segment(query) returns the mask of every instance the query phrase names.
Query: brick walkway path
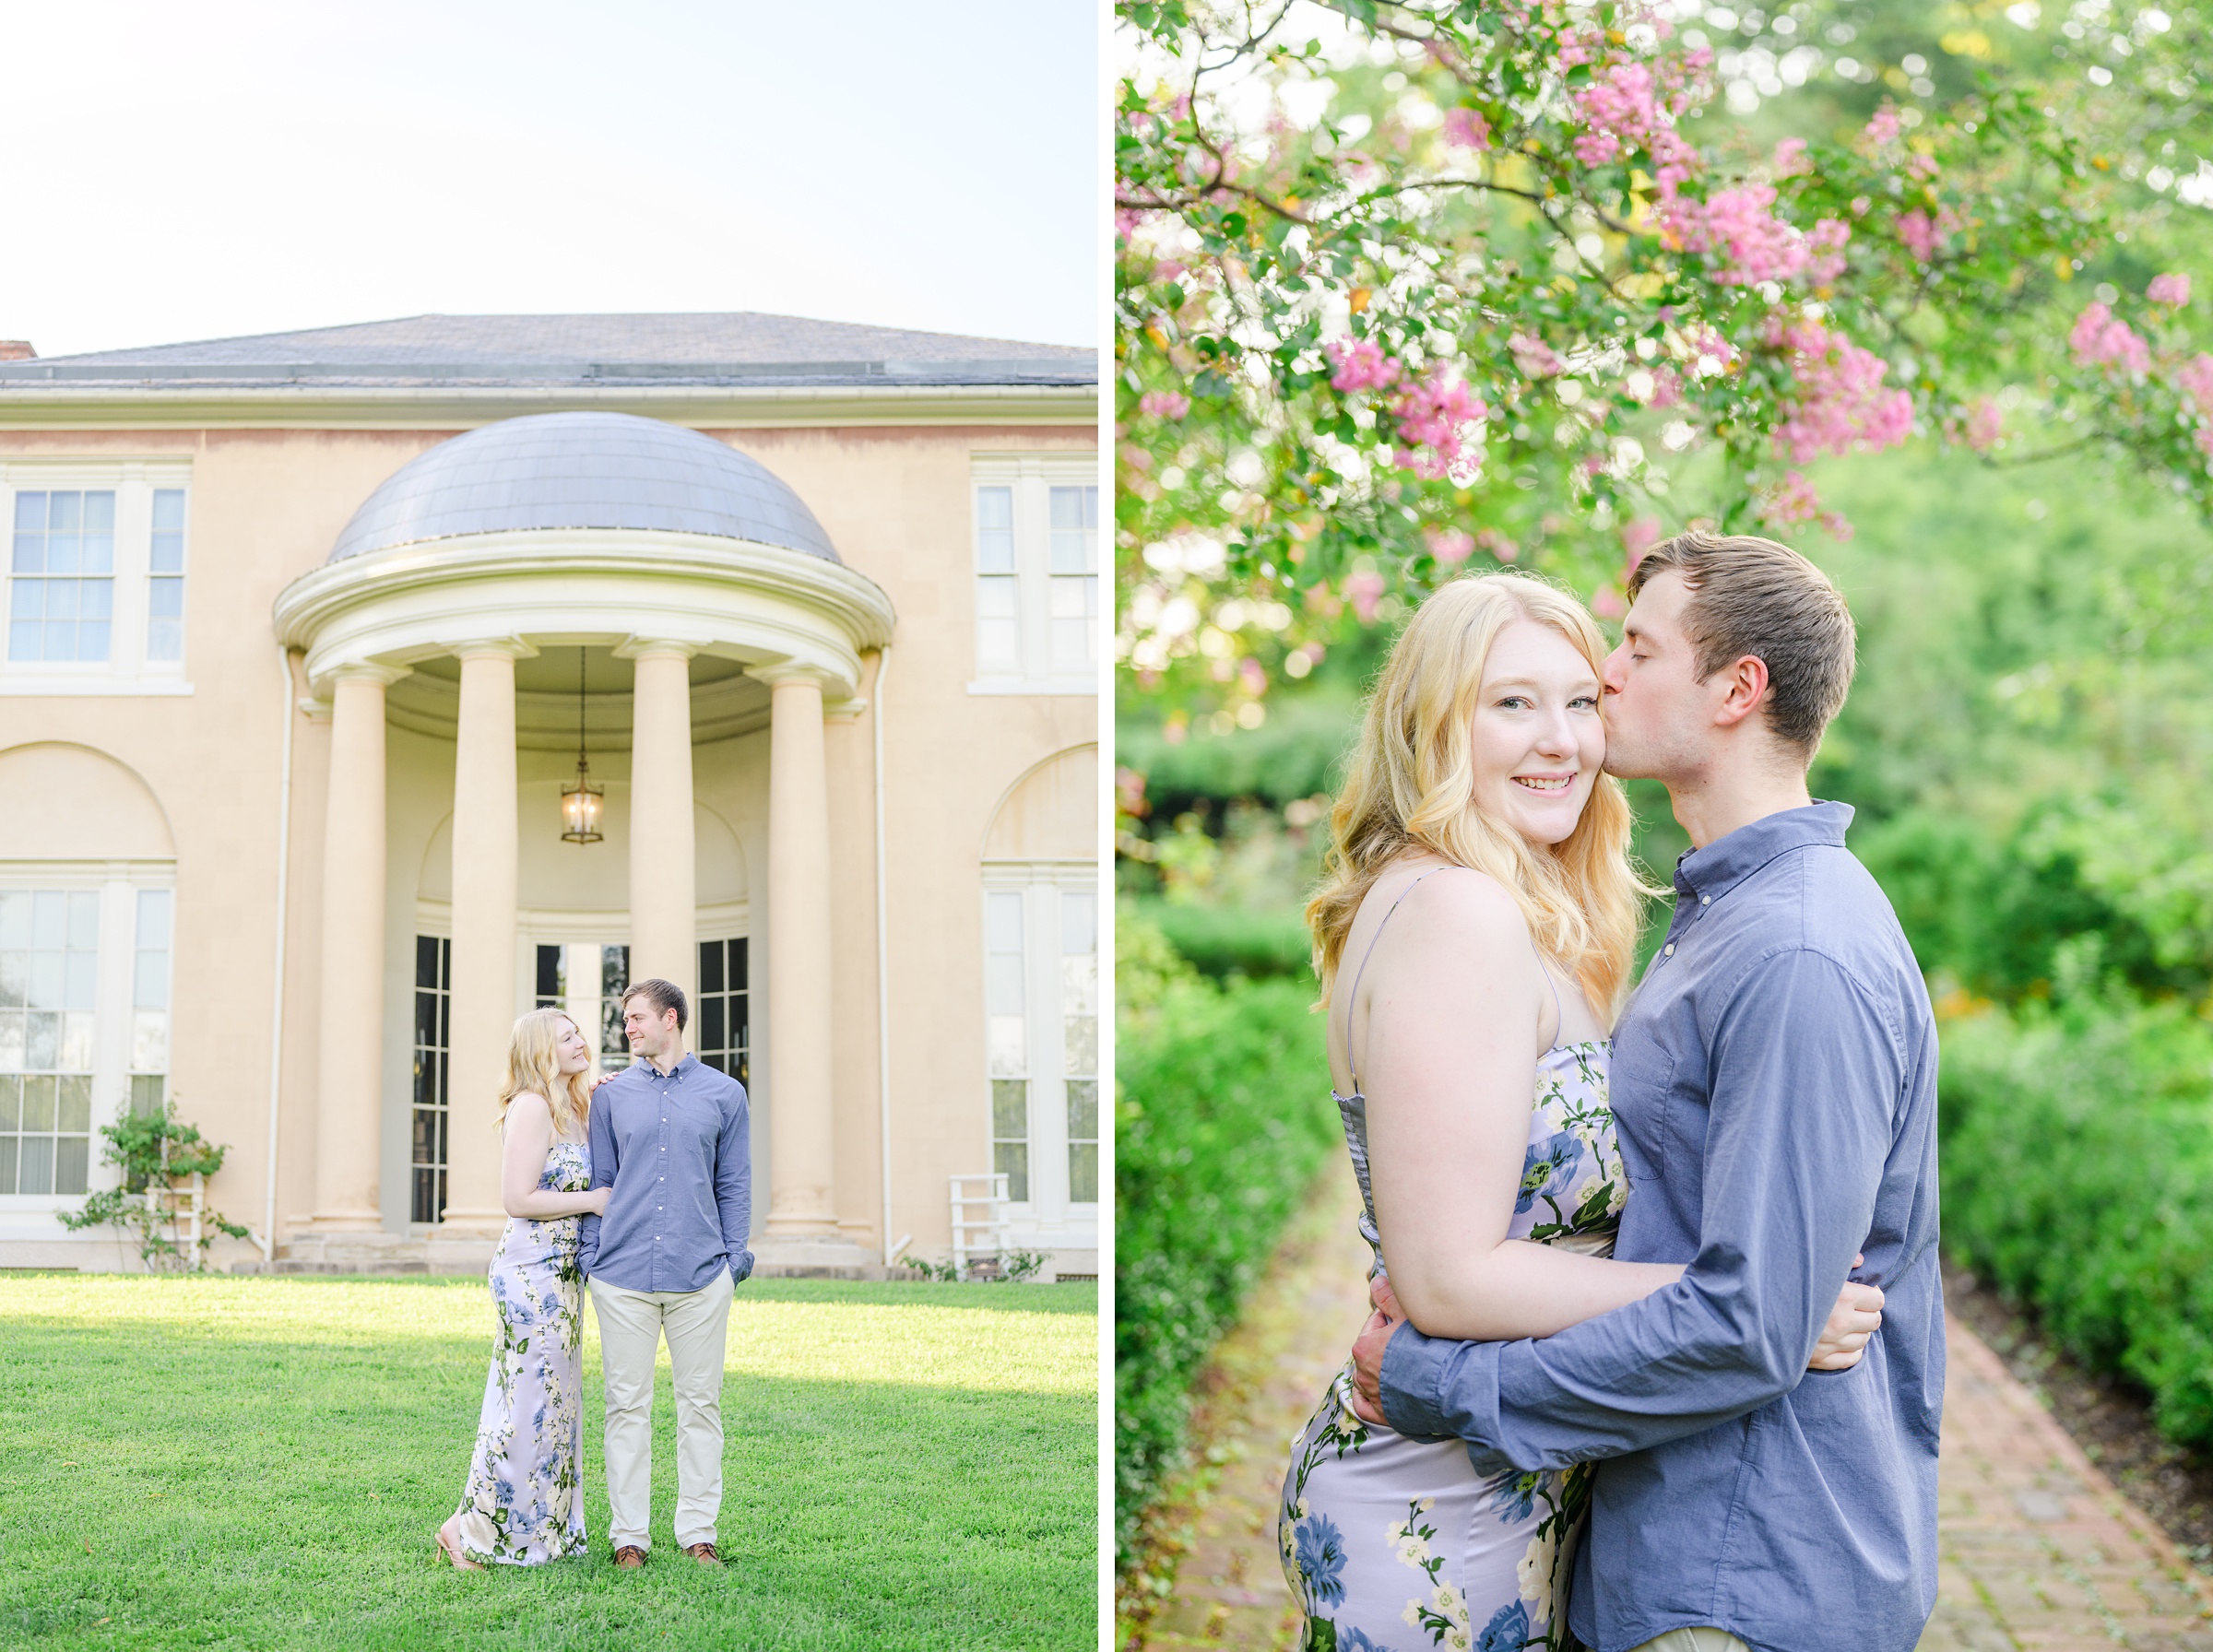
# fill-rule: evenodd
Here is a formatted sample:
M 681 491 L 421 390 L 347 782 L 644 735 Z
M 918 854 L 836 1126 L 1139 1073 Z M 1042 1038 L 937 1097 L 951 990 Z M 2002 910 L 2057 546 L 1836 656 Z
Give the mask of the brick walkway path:
M 1938 1604 L 1921 1647 L 1932 1652 L 2213 1652 L 2213 1582 L 2192 1572 L 2157 1526 L 2128 1504 L 1991 1351 L 1954 1319 L 1940 1474 Z M 1285 1451 L 1365 1316 L 1364 1249 L 1354 1233 L 1351 1178 L 1341 1177 L 1300 1216 L 1239 1328 L 1219 1351 L 1197 1418 L 1206 1460 L 1173 1519 L 1185 1546 L 1173 1594 L 1135 1646 L 1160 1652 L 1199 1647 L 1287 1648 L 1295 1646 L 1298 1615 L 1281 1576 L 1274 1537 L 1275 1505 Z

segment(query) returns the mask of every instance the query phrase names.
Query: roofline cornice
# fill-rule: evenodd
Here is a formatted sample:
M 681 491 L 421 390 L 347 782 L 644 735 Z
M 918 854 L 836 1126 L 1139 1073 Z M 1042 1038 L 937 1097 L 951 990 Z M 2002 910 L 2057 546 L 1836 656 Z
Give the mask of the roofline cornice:
M 172 388 L 148 384 L 92 385 L 58 382 L 0 384 L 0 431 L 181 428 L 338 429 L 450 429 L 480 425 L 527 414 L 563 411 L 628 412 L 697 428 L 977 424 L 1096 426 L 1098 404 L 1095 384 L 1058 385 L 676 386 L 511 385 L 488 387 L 258 385 Z

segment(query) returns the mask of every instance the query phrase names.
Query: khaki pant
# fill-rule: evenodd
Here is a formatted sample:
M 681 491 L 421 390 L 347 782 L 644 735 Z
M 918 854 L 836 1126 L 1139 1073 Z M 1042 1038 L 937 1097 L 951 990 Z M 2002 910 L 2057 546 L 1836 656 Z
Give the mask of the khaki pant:
M 608 1485 L 611 1544 L 649 1548 L 652 1450 L 652 1411 L 657 1350 L 664 1333 L 669 1345 L 676 1410 L 679 1496 L 673 1528 L 679 1548 L 714 1540 L 722 1491 L 723 1430 L 719 1407 L 733 1282 L 726 1268 L 705 1287 L 692 1292 L 630 1291 L 593 1278 L 588 1284 L 602 1340 L 605 1410 L 603 1452 Z
M 1745 1643 L 1726 1631 L 1708 1626 L 1680 1627 L 1668 1631 L 1635 1648 L 1632 1652 L 1749 1652 Z

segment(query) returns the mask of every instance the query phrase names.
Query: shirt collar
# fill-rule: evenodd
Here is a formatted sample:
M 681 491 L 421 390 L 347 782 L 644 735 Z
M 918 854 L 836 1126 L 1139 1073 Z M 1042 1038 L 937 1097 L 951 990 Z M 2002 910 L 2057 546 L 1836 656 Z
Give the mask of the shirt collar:
M 1817 800 L 1808 806 L 1771 814 L 1741 827 L 1700 849 L 1688 851 L 1677 860 L 1673 881 L 1678 892 L 1711 899 L 1723 894 L 1783 853 L 1807 845 L 1844 846 L 1846 830 L 1855 812 L 1850 805 Z
M 698 1065 L 694 1053 L 687 1051 L 686 1055 L 669 1071 L 668 1078 L 681 1080 L 686 1077 L 689 1070 L 697 1068 Z M 649 1078 L 657 1080 L 663 1077 L 650 1060 L 640 1056 L 635 1065 Z

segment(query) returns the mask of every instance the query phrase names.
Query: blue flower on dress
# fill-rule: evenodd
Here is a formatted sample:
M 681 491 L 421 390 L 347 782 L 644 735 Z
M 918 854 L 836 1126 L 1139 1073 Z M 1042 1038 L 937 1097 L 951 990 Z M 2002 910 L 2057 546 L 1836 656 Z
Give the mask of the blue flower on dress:
M 1348 1559 L 1341 1531 L 1328 1516 L 1318 1513 L 1299 1521 L 1295 1529 L 1297 1564 L 1317 1603 L 1333 1605 L 1342 1602 L 1345 1592 L 1341 1578 Z
M 1493 1507 L 1502 1522 L 1510 1524 L 1530 1518 L 1533 1515 L 1535 1496 L 1541 1475 L 1537 1473 L 1510 1472 L 1493 1482 Z
M 1342 1632 L 1336 1643 L 1338 1652 L 1390 1652 L 1390 1648 L 1369 1637 L 1364 1631 L 1353 1628 Z
M 1580 1159 L 1582 1143 L 1569 1132 L 1557 1132 L 1543 1144 L 1528 1148 L 1515 1210 L 1517 1214 L 1529 1212 L 1537 1198 L 1558 1194 L 1565 1186 L 1565 1172 Z
M 1530 1622 L 1525 1605 L 1518 1599 L 1497 1611 L 1489 1621 L 1476 1641 L 1475 1652 L 1520 1652 L 1529 1637 Z

